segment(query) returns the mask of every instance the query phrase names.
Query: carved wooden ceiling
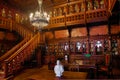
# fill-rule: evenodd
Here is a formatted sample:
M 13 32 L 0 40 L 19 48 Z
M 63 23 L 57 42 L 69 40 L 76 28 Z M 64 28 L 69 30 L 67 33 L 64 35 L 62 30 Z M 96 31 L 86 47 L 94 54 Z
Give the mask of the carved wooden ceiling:
M 37 10 L 38 8 L 38 4 L 37 0 L 3 0 L 4 2 L 13 7 L 22 11 L 26 13 L 29 13 Z M 53 8 L 51 7 L 56 6 L 60 4 L 66 3 L 72 1 L 78 1 L 76 0 L 43 0 L 43 6 L 46 8 Z

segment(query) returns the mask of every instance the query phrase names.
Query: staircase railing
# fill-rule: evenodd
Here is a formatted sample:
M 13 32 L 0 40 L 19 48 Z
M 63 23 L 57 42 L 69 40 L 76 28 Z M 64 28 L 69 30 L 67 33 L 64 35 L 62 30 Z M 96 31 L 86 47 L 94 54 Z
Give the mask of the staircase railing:
M 28 38 L 26 38 L 23 40 L 11 49 L 2 56 L 0 58 L 0 63 L 2 63 L 4 59 L 5 60 L 6 59 L 11 55 L 22 46 L 30 39 Z
M 19 33 L 23 38 L 22 42 L 21 42 L 14 47 L 2 56 L 0 58 L 0 62 L 1 62 L 7 58 L 11 55 L 14 53 L 12 52 L 15 52 L 17 50 L 27 42 L 34 34 L 33 32 L 27 29 L 21 25 L 17 24 L 16 22 L 11 20 L 12 19 L 8 19 L 1 17 L 0 18 L 0 28 L 7 29 L 13 31 L 13 30 Z M 0 65 L 1 65 L 1 64 L 0 63 Z
M 23 39 L 19 44 L 14 47 L 4 55 L 1 57 L 0 58 L 0 64 L 1 62 L 0 66 L 2 66 L 2 69 L 5 75 L 5 77 L 9 77 L 7 76 L 14 74 L 14 72 L 16 72 L 22 68 L 22 64 L 24 64 L 24 62 L 26 59 L 30 59 L 30 57 L 35 48 L 37 47 L 39 43 L 43 43 L 44 41 L 44 39 L 42 35 L 39 34 L 41 33 L 35 34 L 31 31 L 19 24 L 18 24 L 15 22 L 9 19 L 1 18 L 0 19 L 0 28 L 8 29 L 12 31 L 14 30 L 15 31 L 19 33 L 23 38 Z
M 7 18 L 0 17 L 0 28 L 8 29 L 12 31 L 14 30 L 15 31 L 19 33 L 23 38 L 27 37 L 31 37 L 35 34 L 33 32 L 29 30 L 25 27 L 24 27 L 21 25 L 10 19 L 5 19 Z
M 7 77 L 15 73 L 22 68 L 22 66 L 24 63 L 24 61 L 29 60 L 31 56 L 31 55 L 34 50 L 38 45 L 41 41 L 39 41 L 43 39 L 40 39 L 40 33 L 37 34 L 26 43 L 19 49 L 15 52 L 12 54 L 14 55 L 12 55 L 7 59 L 4 61 L 3 66 L 5 73 L 5 77 Z

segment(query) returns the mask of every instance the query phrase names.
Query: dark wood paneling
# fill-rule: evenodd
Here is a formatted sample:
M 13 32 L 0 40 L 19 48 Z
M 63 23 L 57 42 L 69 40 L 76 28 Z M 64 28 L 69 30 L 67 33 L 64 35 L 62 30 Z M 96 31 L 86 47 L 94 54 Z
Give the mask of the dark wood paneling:
M 46 40 L 53 39 L 54 35 L 53 36 L 52 32 L 46 32 L 45 35 Z
M 104 35 L 108 34 L 108 29 L 107 25 L 103 25 L 99 26 L 94 26 L 90 28 L 90 35 Z
M 120 33 L 120 25 L 115 25 L 111 26 L 111 33 L 114 34 Z
M 72 37 L 78 37 L 83 36 L 87 36 L 87 32 L 86 27 L 84 27 L 82 28 L 73 29 L 72 32 Z
M 63 30 L 59 31 L 55 31 L 55 38 L 64 38 L 69 36 L 68 30 Z

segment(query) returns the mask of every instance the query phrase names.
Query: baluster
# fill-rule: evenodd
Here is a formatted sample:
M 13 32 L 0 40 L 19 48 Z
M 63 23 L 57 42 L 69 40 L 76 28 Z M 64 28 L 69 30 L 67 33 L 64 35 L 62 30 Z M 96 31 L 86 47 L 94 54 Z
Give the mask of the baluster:
M 2 17 L 6 17 L 6 12 L 4 8 L 2 10 Z
M 69 14 L 75 13 L 74 12 L 74 7 L 75 6 L 71 5 L 69 7 Z
M 63 14 L 68 14 L 68 8 L 69 7 L 65 6 L 64 7 L 63 13 L 64 12 Z
M 100 3 L 100 8 L 103 9 L 105 8 L 105 5 L 104 0 L 101 0 Z
M 94 10 L 99 8 L 99 4 L 98 0 L 95 0 L 94 3 Z
M 87 10 L 92 10 L 93 8 L 92 2 L 90 1 L 88 1 L 87 4 Z
M 85 11 L 85 6 L 83 1 L 81 4 L 81 10 L 82 12 Z
M 61 16 L 63 12 L 62 13 L 62 8 L 59 8 L 59 16 Z
M 8 14 L 8 19 L 11 19 L 12 18 L 11 11 L 9 11 Z
M 80 11 L 79 4 L 75 4 L 75 12 L 78 13 Z
M 15 72 L 16 68 L 16 60 L 14 59 L 12 60 L 12 64 L 13 74 Z
M 16 60 L 17 64 L 16 62 L 16 69 L 20 69 L 21 63 L 20 65 L 21 61 L 21 60 L 17 54 Z M 20 54 L 20 53 L 19 52 L 19 54 Z
M 51 10 L 50 13 L 50 17 L 53 17 L 53 14 Z
M 56 15 L 56 9 L 54 9 L 53 13 L 53 17 L 57 16 Z

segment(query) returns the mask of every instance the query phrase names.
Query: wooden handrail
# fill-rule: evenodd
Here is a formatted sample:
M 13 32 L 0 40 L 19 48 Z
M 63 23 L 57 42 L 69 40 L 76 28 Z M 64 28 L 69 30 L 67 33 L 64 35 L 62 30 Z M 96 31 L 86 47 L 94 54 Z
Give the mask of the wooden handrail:
M 11 49 L 2 56 L 0 58 L 0 63 L 2 63 L 2 61 L 9 57 L 11 54 L 12 56 L 12 52 L 13 53 L 17 50 L 29 40 L 29 38 L 26 38 L 23 40 L 18 44 Z
M 26 43 L 19 49 L 14 53 L 13 52 L 13 56 L 12 54 L 8 59 L 5 60 L 3 65 L 5 68 L 4 67 L 5 71 L 5 75 L 6 73 L 5 77 L 7 77 L 20 69 L 21 69 L 21 67 L 22 65 L 20 64 L 24 63 L 25 60 L 30 58 L 31 55 L 34 50 L 38 45 L 40 42 L 40 33 L 37 34 Z
M 22 65 L 26 59 L 30 59 L 30 57 L 32 53 L 39 44 L 43 44 L 44 42 L 44 36 L 42 34 L 38 33 L 39 34 L 34 34 L 34 32 L 33 32 L 19 24 L 14 21 L 10 19 L 0 18 L 0 27 L 5 29 L 9 29 L 9 30 L 13 31 L 13 30 L 17 32 L 23 37 L 23 41 L 22 41 L 6 53 L 1 57 L 0 58 L 1 65 L 3 70 L 5 74 L 5 77 L 7 77 L 17 71 L 21 69 L 22 67 Z
M 7 19 L 2 17 L 0 17 L 0 28 L 8 29 L 12 31 L 14 30 L 14 31 L 18 32 L 21 36 L 25 38 L 26 37 L 32 37 L 34 34 L 34 32 L 25 27 L 24 27 L 21 25 L 17 23 L 11 19 Z
M 70 14 L 68 16 L 68 14 L 65 16 L 60 16 L 52 17 L 50 20 L 50 24 L 45 28 L 49 28 L 47 27 L 51 28 L 63 26 L 67 25 L 68 27 L 68 25 L 83 24 L 95 22 L 103 21 L 107 21 L 109 16 L 108 15 L 108 11 L 107 13 L 106 9 L 99 9 L 95 10 L 92 10 L 78 13 Z
M 0 18 L 0 27 L 6 29 L 13 30 L 17 32 L 23 37 L 24 37 L 24 40 L 18 44 L 6 53 L 4 53 L 6 54 L 0 57 L 0 62 L 1 62 L 8 57 L 14 52 L 22 46 L 24 45 L 22 44 L 24 44 L 34 35 L 33 32 L 28 30 L 24 27 L 16 23 L 15 22 L 15 21 L 10 20 L 12 19 L 8 19 L 1 17 Z
M 24 48 L 28 47 L 29 51 L 28 49 L 28 53 L 31 53 L 38 44 L 36 43 L 39 42 L 35 40 L 39 40 L 41 39 L 37 39 L 39 38 L 41 38 L 37 36 L 38 38 L 36 39 L 36 37 L 32 38 L 34 36 L 34 32 L 33 32 L 19 24 L 14 21 L 10 19 L 5 19 L 7 18 L 0 17 L 0 28 L 8 29 L 12 31 L 14 30 L 15 31 L 19 33 L 23 38 L 23 40 L 18 44 L 6 53 L 1 57 L 0 58 L 0 64 L 1 62 L 0 67 L 1 65 L 4 72 L 5 72 L 6 76 L 9 75 L 9 70 L 8 72 L 6 71 L 9 67 L 9 64 L 7 64 L 9 61 L 9 59 L 14 59 L 15 56 L 16 58 L 15 54 L 16 56 L 19 52 L 20 51 L 24 49 L 25 50 Z M 18 70 L 14 68 L 13 67 L 15 65 L 12 64 L 13 65 L 10 65 L 14 70 Z M 4 63 L 8 60 L 8 62 L 6 64 Z M 24 58 L 23 61 L 21 62 L 24 62 Z M 38 35 L 40 36 L 39 33 Z M 6 58 L 7 60 L 5 60 Z M 13 57 L 10 57 L 11 56 Z
M 37 39 L 38 35 L 39 34 L 36 35 L 27 42 L 15 52 L 17 54 L 14 54 L 4 61 L 11 61 L 13 58 L 19 54 L 19 52 L 23 51 L 23 49 L 25 49 L 30 43 L 36 39 Z

